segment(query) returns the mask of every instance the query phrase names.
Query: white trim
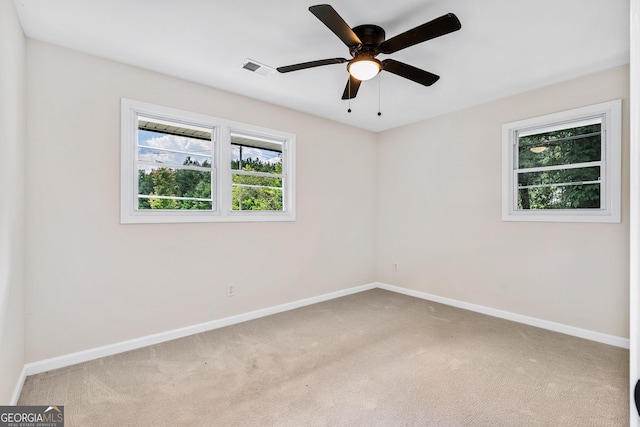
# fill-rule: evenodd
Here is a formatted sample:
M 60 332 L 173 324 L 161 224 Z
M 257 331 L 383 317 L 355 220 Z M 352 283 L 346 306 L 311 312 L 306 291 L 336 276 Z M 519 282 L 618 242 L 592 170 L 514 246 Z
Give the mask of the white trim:
M 601 333 L 545 320 L 518 314 L 497 309 L 439 296 L 383 283 L 378 283 L 377 287 L 383 289 L 402 294 L 443 304 L 467 310 L 532 326 L 557 332 L 623 348 L 629 348 L 629 340 L 625 338 Z
M 20 375 L 10 402 L 9 401 L 9 405 L 17 405 L 23 386 L 27 376 L 27 372 L 26 367 L 24 365 Z
M 552 132 L 564 129 L 566 128 L 567 124 L 566 122 L 562 122 L 558 123 L 554 123 L 548 126 L 535 126 L 535 125 L 530 128 L 524 128 L 518 132 L 518 136 L 521 137 L 544 133 Z M 592 125 L 597 124 L 602 124 L 602 116 L 596 116 L 598 117 L 593 117 L 582 120 L 570 120 L 571 127 L 579 127 Z M 528 122 L 528 120 L 524 120 L 523 122 Z M 544 120 L 542 123 L 546 123 Z
M 621 124 L 622 120 L 621 107 L 622 103 L 621 98 L 606 102 L 503 124 L 502 129 L 502 221 L 577 222 L 619 223 L 621 219 Z M 515 142 L 520 131 L 544 127 L 549 128 L 558 128 L 562 124 L 571 124 L 578 120 L 596 117 L 602 117 L 604 143 L 602 161 L 603 165 L 601 209 L 578 209 L 520 210 L 516 208 L 517 189 L 515 184 L 517 173 L 541 169 L 548 170 L 551 168 L 515 169 L 514 164 L 516 160 Z M 564 167 L 553 167 L 552 169 L 567 168 L 566 164 Z
M 634 399 L 634 389 L 640 375 L 640 274 L 640 125 L 640 0 L 630 0 L 630 7 L 630 364 L 629 368 L 630 427 L 639 427 L 640 421 Z
M 396 286 L 377 282 L 367 284 L 259 310 L 151 335 L 43 360 L 25 364 L 20 383 L 16 389 L 16 401 L 26 376 L 32 375 L 140 348 L 248 321 L 322 302 L 377 288 L 484 314 L 586 339 L 624 348 L 629 348 L 629 340 L 624 338 L 600 333 L 566 325 L 504 311 Z
M 322 302 L 349 295 L 376 288 L 375 282 L 347 289 L 271 307 L 190 326 L 159 333 L 121 342 L 69 354 L 26 364 L 25 369 L 26 375 L 32 375 L 124 352 L 200 333 L 252 320 L 271 315 Z

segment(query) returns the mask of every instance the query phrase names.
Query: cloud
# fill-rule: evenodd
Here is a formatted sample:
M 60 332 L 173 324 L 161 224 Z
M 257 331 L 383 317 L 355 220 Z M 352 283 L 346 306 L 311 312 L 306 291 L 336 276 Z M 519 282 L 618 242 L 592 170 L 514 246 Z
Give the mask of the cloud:
M 182 165 L 187 157 L 202 164 L 204 161 L 213 162 L 210 156 L 212 145 L 211 141 L 197 139 L 148 131 L 144 130 L 139 130 L 139 140 L 138 159 L 144 161 L 158 164 L 159 165 Z M 276 164 L 282 162 L 282 153 L 280 152 L 261 148 L 242 146 L 242 155 L 244 159 L 253 158 L 269 164 Z M 240 146 L 232 144 L 231 149 L 231 154 L 232 160 L 238 160 L 240 153 Z
M 161 164 L 165 164 L 182 165 L 187 157 L 197 161 L 201 164 L 205 161 L 211 162 L 211 157 L 201 154 L 210 154 L 212 143 L 211 141 L 202 140 L 179 136 L 164 134 L 159 134 L 154 132 L 140 131 L 139 136 L 139 143 L 140 147 L 138 152 L 139 160 Z M 179 151 L 183 153 L 173 152 Z

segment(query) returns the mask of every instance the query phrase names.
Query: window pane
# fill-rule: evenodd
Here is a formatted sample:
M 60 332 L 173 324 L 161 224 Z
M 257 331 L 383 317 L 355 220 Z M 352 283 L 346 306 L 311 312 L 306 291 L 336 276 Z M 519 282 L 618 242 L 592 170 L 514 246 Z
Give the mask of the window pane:
M 275 177 L 271 177 L 255 176 L 245 175 L 233 174 L 233 184 L 238 184 L 258 186 L 274 187 L 282 189 L 282 178 Z
M 144 153 L 147 157 L 146 161 L 156 161 L 178 165 L 184 164 L 186 157 L 197 158 L 201 166 L 207 158 L 210 165 L 211 159 L 213 143 L 210 139 L 203 139 L 154 131 L 138 129 L 138 153 Z M 157 153 L 155 159 L 153 153 Z
M 518 169 L 581 163 L 601 160 L 601 124 L 592 124 L 592 125 L 576 127 L 519 137 L 518 142 Z
M 232 174 L 233 181 L 232 188 L 232 210 L 258 210 L 281 211 L 283 208 L 282 178 Z
M 577 168 L 524 173 L 518 173 L 518 209 L 568 209 L 601 208 L 600 193 L 600 167 L 590 167 L 588 168 Z
M 239 170 L 274 173 L 282 174 L 282 152 L 271 149 L 254 147 L 245 145 L 231 144 L 231 170 Z
M 230 166 L 232 171 L 232 210 L 283 211 L 283 206 L 283 142 L 241 134 L 231 133 L 231 162 Z M 233 171 L 256 172 L 266 174 L 281 175 L 279 176 L 262 176 L 248 175 Z
M 589 184 L 576 187 L 562 186 L 551 186 L 551 187 L 523 189 L 518 190 L 518 209 L 524 210 L 525 209 L 533 210 L 546 209 L 596 209 L 600 208 L 600 184 Z M 580 198 L 575 197 L 577 193 L 570 191 L 573 189 L 579 192 Z
M 138 209 L 141 210 L 160 209 L 169 210 L 203 210 L 210 211 L 213 209 L 213 205 L 211 201 L 203 201 L 181 200 L 173 201 L 169 199 L 147 198 L 140 197 L 138 201 Z
M 138 166 L 138 195 L 151 197 L 139 197 L 138 209 L 212 209 L 211 184 L 211 171 L 199 171 L 177 168 Z M 152 196 L 160 196 L 164 198 L 156 198 Z M 190 199 L 205 199 L 203 200 L 188 200 Z
M 211 168 L 211 156 L 201 156 L 189 154 L 183 154 L 145 147 L 138 147 L 138 161 L 150 162 L 152 163 L 172 165 L 186 165 L 199 166 L 209 168 Z
M 232 187 L 232 210 L 236 211 L 243 210 L 274 211 L 283 211 L 283 193 L 281 189 L 277 189 L 260 187 L 255 187 L 239 186 L 234 184 Z

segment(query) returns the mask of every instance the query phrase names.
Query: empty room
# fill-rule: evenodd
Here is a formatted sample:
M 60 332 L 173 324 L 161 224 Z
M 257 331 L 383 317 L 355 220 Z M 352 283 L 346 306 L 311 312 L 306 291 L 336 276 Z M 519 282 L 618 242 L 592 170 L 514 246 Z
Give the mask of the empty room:
M 217 426 L 639 426 L 633 391 L 637 380 L 640 193 L 638 142 L 638 0 L 486 1 L 461 0 L 335 1 L 330 4 L 294 1 L 0 0 L 0 406 L 0 426 L 40 416 L 58 426 L 208 425 Z

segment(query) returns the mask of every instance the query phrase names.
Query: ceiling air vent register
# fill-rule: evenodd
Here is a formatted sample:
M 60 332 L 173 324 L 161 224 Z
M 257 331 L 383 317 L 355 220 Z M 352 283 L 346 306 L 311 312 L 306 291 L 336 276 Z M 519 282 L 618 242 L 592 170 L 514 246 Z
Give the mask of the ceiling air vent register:
M 251 59 L 246 59 L 243 64 L 242 68 L 260 75 L 264 76 L 268 76 L 274 73 L 275 69 L 264 64 L 258 62 Z

